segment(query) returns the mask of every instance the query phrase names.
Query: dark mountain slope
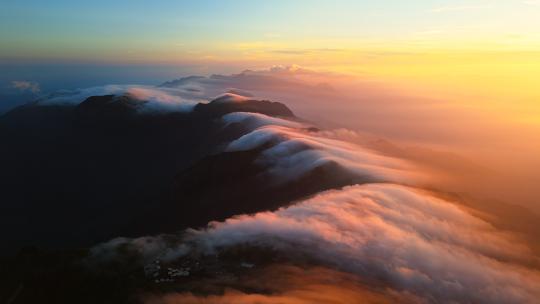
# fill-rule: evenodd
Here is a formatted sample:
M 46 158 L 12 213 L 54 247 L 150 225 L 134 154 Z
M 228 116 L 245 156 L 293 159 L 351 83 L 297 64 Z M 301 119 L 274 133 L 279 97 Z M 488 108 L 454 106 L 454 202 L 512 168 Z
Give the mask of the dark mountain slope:
M 67 245 L 87 245 L 117 236 L 120 232 L 129 233 L 124 227 L 150 206 L 159 203 L 172 188 L 174 178 L 178 173 L 206 155 L 219 152 L 226 143 L 248 131 L 236 123 L 225 128 L 219 118 L 224 114 L 235 111 L 248 111 L 269 114 L 293 115 L 283 104 L 260 101 L 249 101 L 238 104 L 226 105 L 214 102 L 197 107 L 192 113 L 148 113 L 139 111 L 145 102 L 126 96 L 107 95 L 90 97 L 77 106 L 45 106 L 37 104 L 26 105 L 15 109 L 0 117 L 0 136 L 3 148 L 0 152 L 0 183 L 2 190 L 0 221 L 4 248 L 17 248 L 24 245 L 62 246 Z
M 253 100 L 247 100 L 240 102 L 222 102 L 219 98 L 208 104 L 197 104 L 194 109 L 194 113 L 200 116 L 207 117 L 221 116 L 228 113 L 235 112 L 254 112 L 261 113 L 272 116 L 295 117 L 291 110 L 287 108 L 284 104 L 276 102 Z
M 253 100 L 228 102 L 218 99 L 206 104 L 199 104 L 190 112 L 144 112 L 145 102 L 126 95 L 121 96 L 107 95 L 90 97 L 78 105 L 48 105 L 32 104 L 19 107 L 0 117 L 0 136 L 4 148 L 0 150 L 0 183 L 2 190 L 0 220 L 1 224 L 2 249 L 16 250 L 22 246 L 33 245 L 49 247 L 86 246 L 118 236 L 134 236 L 151 233 L 171 232 L 193 226 L 204 226 L 208 221 L 223 219 L 234 214 L 259 211 L 278 207 L 293 200 L 325 189 L 350 184 L 350 178 L 333 172 L 335 168 L 322 168 L 301 180 L 274 188 L 259 179 L 262 169 L 253 163 L 259 151 L 220 153 L 227 143 L 249 131 L 238 122 L 225 126 L 220 119 L 222 115 L 233 112 L 255 112 L 273 116 L 294 117 L 293 113 L 282 103 Z
M 3 253 L 0 257 L 0 301 L 16 303 L 138 303 L 139 294 L 156 288 L 136 261 L 124 260 L 120 263 L 89 268 L 85 263 L 88 252 L 83 248 L 120 236 L 135 236 L 174 232 L 190 227 L 201 227 L 213 220 L 221 220 L 234 215 L 278 208 L 295 200 L 321 191 L 361 181 L 343 171 L 337 164 L 327 164 L 298 179 L 285 183 L 270 183 L 264 168 L 255 161 L 265 147 L 249 151 L 223 152 L 225 145 L 249 131 L 240 123 L 224 125 L 220 119 L 222 115 L 232 112 L 256 112 L 274 116 L 295 117 L 284 104 L 265 101 L 247 100 L 231 103 L 220 100 L 198 105 L 189 113 L 150 113 L 141 111 L 146 102 L 126 96 L 92 96 L 77 106 L 46 106 L 35 104 L 19 107 L 0 117 L 0 137 L 4 148 L 0 150 L 0 182 L 2 186 L 0 219 Z M 16 251 L 16 255 L 2 257 Z
M 323 165 L 315 169 L 306 175 L 286 183 L 273 183 L 265 173 L 265 168 L 258 165 L 256 161 L 262 148 L 248 151 L 226 152 L 208 156 L 199 161 L 193 166 L 183 171 L 176 177 L 174 188 L 169 198 L 162 200 L 160 204 L 155 204 L 140 218 L 135 221 L 129 231 L 136 231 L 140 223 L 151 223 L 150 226 L 156 229 L 152 233 L 177 231 L 178 229 L 202 227 L 211 221 L 221 221 L 238 214 L 253 213 L 265 210 L 273 210 L 291 203 L 301 198 L 329 189 L 339 188 L 348 185 L 365 182 L 362 178 L 349 173 L 338 165 L 334 163 Z

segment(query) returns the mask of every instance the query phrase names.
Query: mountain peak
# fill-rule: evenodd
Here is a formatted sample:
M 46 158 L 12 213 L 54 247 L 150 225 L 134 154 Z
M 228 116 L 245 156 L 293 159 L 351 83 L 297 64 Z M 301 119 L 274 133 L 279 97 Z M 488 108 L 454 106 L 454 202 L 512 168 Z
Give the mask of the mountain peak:
M 201 103 L 196 105 L 194 109 L 194 112 L 200 115 L 220 117 L 226 114 L 234 112 L 246 112 L 259 113 L 272 116 L 295 117 L 294 113 L 283 103 L 264 100 L 257 100 L 235 94 L 227 93 L 217 98 L 206 104 Z
M 77 106 L 78 109 L 86 113 L 102 114 L 106 113 L 113 114 L 128 114 L 135 113 L 139 107 L 146 103 L 146 101 L 140 100 L 131 96 L 128 93 L 123 95 L 113 95 L 93 96 L 89 97 Z

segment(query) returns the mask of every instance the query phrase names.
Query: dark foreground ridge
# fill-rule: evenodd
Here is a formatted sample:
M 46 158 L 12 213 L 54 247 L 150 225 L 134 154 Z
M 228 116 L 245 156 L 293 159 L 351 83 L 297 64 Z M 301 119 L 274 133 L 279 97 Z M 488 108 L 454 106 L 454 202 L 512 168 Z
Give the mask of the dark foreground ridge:
M 240 123 L 224 124 L 220 118 L 230 112 L 252 112 L 294 119 L 294 114 L 283 104 L 269 101 L 247 100 L 228 102 L 219 99 L 206 104 L 198 104 L 191 112 L 141 112 L 145 102 L 126 95 L 91 96 L 78 105 L 49 105 L 31 104 L 19 107 L 0 117 L 0 137 L 5 148 L 0 151 L 0 182 L 3 186 L 1 222 L 2 252 L 0 263 L 0 301 L 14 303 L 127 303 L 140 301 L 139 293 L 156 288 L 153 276 L 149 281 L 140 263 L 136 262 L 89 266 L 86 261 L 89 247 L 119 236 L 133 237 L 181 231 L 186 228 L 204 227 L 211 220 L 223 220 L 234 215 L 275 209 L 296 200 L 327 189 L 340 187 L 358 181 L 333 163 L 324 165 L 300 178 L 284 184 L 269 183 L 263 176 L 264 168 L 255 161 L 264 147 L 248 151 L 224 152 L 226 144 L 250 131 Z M 191 270 L 206 276 L 225 271 L 239 272 L 239 257 L 227 262 L 205 258 L 206 267 L 199 269 L 191 264 Z M 199 265 L 198 260 L 184 262 Z
M 0 182 L 3 186 L 1 222 L 2 249 L 14 251 L 25 246 L 56 248 L 87 246 L 119 236 L 135 236 L 153 233 L 172 232 L 189 227 L 205 226 L 208 221 L 224 219 L 234 214 L 272 209 L 320 190 L 349 184 L 349 177 L 336 178 L 332 168 L 322 168 L 312 174 L 290 184 L 273 187 L 256 180 L 262 169 L 254 161 L 260 151 L 222 153 L 227 143 L 249 132 L 241 123 L 225 124 L 219 119 L 225 114 L 233 112 L 254 112 L 274 116 L 293 118 L 294 114 L 283 103 L 254 100 L 238 102 L 224 102 L 218 99 L 206 104 L 199 104 L 190 112 L 141 112 L 141 108 L 146 102 L 124 95 L 120 96 L 106 95 L 90 97 L 78 105 L 48 105 L 32 104 L 19 107 L 0 117 L 0 137 L 5 148 L 0 151 Z
M 271 167 L 265 167 L 264 156 L 277 142 L 270 140 L 254 149 L 228 152 L 227 144 L 251 131 L 247 123 L 224 123 L 221 116 L 233 112 L 252 112 L 295 120 L 294 114 L 282 103 L 246 99 L 219 99 L 195 106 L 190 112 L 150 112 L 145 109 L 147 102 L 128 95 L 92 96 L 78 105 L 25 105 L 0 117 L 0 136 L 5 148 L 0 151 L 0 181 L 4 187 L 1 194 L 0 233 L 3 241 L 0 259 L 0 303 L 141 303 L 146 299 L 184 293 L 206 296 L 222 295 L 232 288 L 246 294 L 275 295 L 281 292 L 269 283 L 283 281 L 283 273 L 290 277 L 318 267 L 332 267 L 302 250 L 280 250 L 280 246 L 299 246 L 294 243 L 280 242 L 278 246 L 253 240 L 249 242 L 205 250 L 203 239 L 199 244 L 191 237 L 201 232 L 188 229 L 205 227 L 210 221 L 220 221 L 237 215 L 277 209 L 325 190 L 374 181 L 353 174 L 334 162 L 323 162 L 296 178 L 272 180 Z M 497 214 L 511 215 L 530 223 L 537 223 L 536 218 L 514 208 L 503 209 Z M 377 286 L 391 287 L 391 282 L 382 277 L 375 282 Z M 360 278 L 347 278 L 347 283 L 368 284 Z M 518 232 L 529 227 L 505 227 Z M 304 132 L 319 132 L 317 128 L 303 128 Z M 263 278 L 265 284 L 251 284 Z

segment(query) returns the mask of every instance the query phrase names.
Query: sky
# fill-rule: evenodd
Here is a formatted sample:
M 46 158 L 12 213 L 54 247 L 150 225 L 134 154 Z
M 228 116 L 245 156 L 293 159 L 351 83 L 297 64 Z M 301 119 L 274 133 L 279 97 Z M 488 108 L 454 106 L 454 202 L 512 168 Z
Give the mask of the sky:
M 41 93 L 59 90 L 110 84 L 158 84 L 181 76 L 237 73 L 245 69 L 263 69 L 276 65 L 298 65 L 314 70 L 348 75 L 398 91 L 407 96 L 431 99 L 480 112 L 489 112 L 494 119 L 510 121 L 540 129 L 540 29 L 540 0 L 483 0 L 461 1 L 435 0 L 400 1 L 304 0 L 246 1 L 242 0 L 212 1 L 133 0 L 129 1 L 0 0 L 0 111 L 11 105 L 8 101 L 17 100 L 21 102 Z
M 245 1 L 241 0 L 219 1 L 174 1 L 170 0 L 146 1 L 73 1 L 1 0 L 0 21 L 0 68 L 4 71 L 0 77 L 0 88 L 6 88 L 14 80 L 40 81 L 42 89 L 57 90 L 62 82 L 73 87 L 123 81 L 153 83 L 191 74 L 232 73 L 248 68 L 266 68 L 273 65 L 298 64 L 309 68 L 350 74 L 386 83 L 423 97 L 443 96 L 471 104 L 470 99 L 483 108 L 485 103 L 500 113 L 511 112 L 516 120 L 526 123 L 540 123 L 539 93 L 531 89 L 539 86 L 540 56 L 540 0 L 458 1 L 300 1 Z M 82 70 L 88 70 L 92 77 L 80 76 Z
M 3 9 L 0 13 L 0 35 L 3 41 L 0 55 L 3 59 L 113 62 L 180 63 L 187 60 L 264 61 L 266 57 L 287 59 L 303 53 L 318 57 L 332 56 L 332 52 L 347 50 L 392 51 L 417 51 L 422 49 L 509 50 L 535 51 L 540 45 L 540 2 L 533 0 L 468 1 L 281 1 L 170 1 L 93 1 L 89 2 L 57 1 L 2 0 Z

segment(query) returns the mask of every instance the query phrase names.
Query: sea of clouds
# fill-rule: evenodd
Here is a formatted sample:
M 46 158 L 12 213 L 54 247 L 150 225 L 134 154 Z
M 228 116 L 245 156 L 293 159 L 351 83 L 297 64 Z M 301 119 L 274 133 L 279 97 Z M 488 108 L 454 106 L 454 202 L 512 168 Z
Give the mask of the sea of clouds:
M 168 261 L 180 259 L 195 251 L 210 255 L 235 246 L 252 246 L 280 252 L 289 257 L 291 264 L 308 256 L 314 267 L 323 267 L 341 274 L 351 275 L 364 283 L 357 291 L 359 296 L 365 286 L 376 289 L 383 298 L 415 303 L 535 303 L 540 297 L 540 273 L 533 265 L 538 265 L 538 257 L 516 236 L 495 227 L 457 203 L 440 197 L 419 187 L 425 178 L 420 169 L 403 160 L 386 156 L 346 140 L 350 135 L 342 130 L 326 131 L 315 129 L 308 123 L 250 113 L 230 113 L 222 118 L 224 124 L 242 123 L 251 128 L 251 132 L 231 142 L 225 151 L 241 151 L 264 147 L 257 161 L 274 181 L 285 183 L 302 176 L 328 163 L 334 163 L 354 174 L 362 177 L 365 183 L 320 193 L 315 196 L 276 210 L 249 215 L 238 215 L 221 222 L 211 222 L 206 229 L 187 230 L 173 244 L 160 236 L 135 239 L 119 238 L 95 247 L 93 251 L 95 257 L 111 257 L 119 246 L 132 249 L 147 262 L 157 258 Z M 292 288 L 283 288 L 277 299 L 256 293 L 248 295 L 239 291 L 215 296 L 201 296 L 190 294 L 170 294 L 150 301 L 160 303 L 262 303 L 278 299 L 283 302 L 309 301 L 310 297 L 297 299 Z M 325 288 L 338 286 L 326 281 Z M 380 297 L 375 297 L 373 302 L 380 303 Z M 296 272 L 295 277 L 303 277 Z
M 315 267 L 322 267 L 336 276 L 351 275 L 377 291 L 374 302 L 384 302 L 379 298 L 428 303 L 536 303 L 540 297 L 539 257 L 517 236 L 502 230 L 458 203 L 422 189 L 431 176 L 414 163 L 378 152 L 355 142 L 356 132 L 344 129 L 320 130 L 311 123 L 297 119 L 288 119 L 252 113 L 231 113 L 222 117 L 223 126 L 239 122 L 251 130 L 247 134 L 229 143 L 225 151 L 232 152 L 264 148 L 256 161 L 265 171 L 270 182 L 285 183 L 299 178 L 326 164 L 336 164 L 344 170 L 359 177 L 363 183 L 321 193 L 278 210 L 235 216 L 223 222 L 211 222 L 206 229 L 190 230 L 174 237 L 174 243 L 162 236 L 135 238 L 118 238 L 94 247 L 91 252 L 96 259 L 123 258 L 116 250 L 121 247 L 130 249 L 147 262 L 157 258 L 173 262 L 195 251 L 211 254 L 239 245 L 269 248 L 285 253 L 293 264 L 296 256 L 309 256 Z M 284 97 L 299 109 L 309 109 L 308 99 L 316 98 L 317 111 L 322 111 L 320 99 L 340 97 L 340 92 L 327 85 L 311 85 L 301 81 L 297 77 L 318 79 L 319 75 L 297 67 L 276 67 L 265 71 L 248 71 L 230 76 L 187 77 L 157 86 L 113 85 L 53 93 L 37 100 L 42 104 L 77 104 L 94 95 L 126 95 L 145 101 L 140 112 L 190 112 L 196 104 L 217 98 L 221 102 L 240 102 L 260 96 Z M 272 296 L 235 291 L 210 297 L 190 294 L 170 294 L 150 301 L 162 303 L 272 303 L 276 295 L 282 303 L 310 303 L 314 298 L 296 293 L 297 287 L 281 287 L 279 294 Z M 324 288 L 340 288 L 337 284 L 325 281 Z M 325 107 L 338 108 L 333 104 L 326 102 Z M 303 278 L 302 274 L 296 271 L 295 278 Z M 359 289 L 357 296 L 367 294 Z M 388 106 L 384 102 L 376 108 Z

